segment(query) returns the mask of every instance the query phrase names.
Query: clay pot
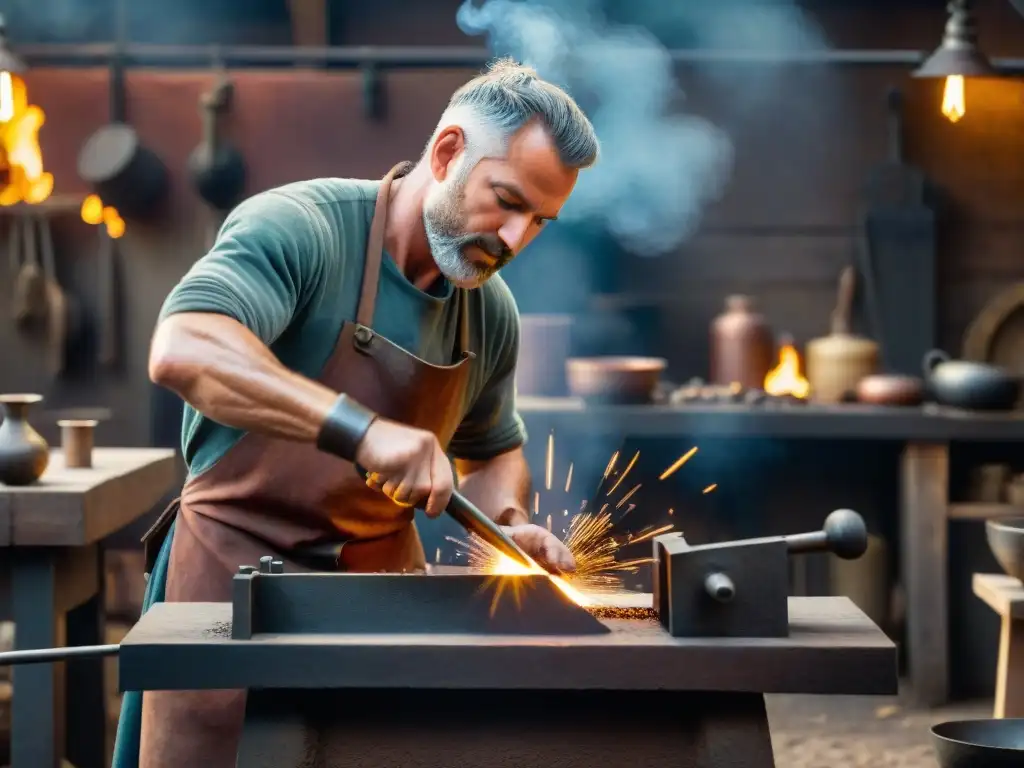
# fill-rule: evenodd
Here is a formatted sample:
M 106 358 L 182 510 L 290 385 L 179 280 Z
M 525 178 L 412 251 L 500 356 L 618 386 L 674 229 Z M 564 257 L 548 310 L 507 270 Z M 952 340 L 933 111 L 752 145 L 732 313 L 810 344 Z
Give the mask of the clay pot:
M 737 384 L 746 389 L 763 389 L 766 377 L 772 368 L 774 360 L 774 336 L 764 317 L 756 311 L 754 301 L 750 296 L 734 295 L 726 298 L 725 311 L 712 322 L 710 330 L 710 382 L 722 386 Z
M 33 394 L 0 395 L 0 403 L 3 407 L 5 417 L 0 429 L 0 483 L 10 486 L 23 486 L 32 484 L 45 472 L 49 461 L 49 446 L 39 433 L 34 430 L 27 420 L 27 413 L 31 406 L 42 401 L 42 396 Z
M 1001 367 L 977 362 L 953 360 L 943 350 L 932 350 L 924 356 L 923 366 L 928 388 L 937 402 L 942 405 L 971 410 L 1004 411 L 1014 409 L 1021 391 L 1021 382 L 1019 378 Z

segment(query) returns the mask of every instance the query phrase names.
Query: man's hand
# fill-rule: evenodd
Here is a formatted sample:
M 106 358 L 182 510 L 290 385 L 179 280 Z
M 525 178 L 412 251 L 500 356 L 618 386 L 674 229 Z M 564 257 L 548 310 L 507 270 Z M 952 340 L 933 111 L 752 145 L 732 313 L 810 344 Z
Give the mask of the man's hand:
M 545 528 L 534 524 L 524 524 L 502 528 L 512 540 L 543 567 L 554 573 L 575 571 L 575 562 L 573 556 L 563 542 Z
M 369 472 L 366 482 L 368 486 L 384 493 L 397 504 L 406 507 L 416 506 L 426 498 L 424 510 L 430 518 L 438 517 L 445 509 L 452 493 L 454 481 L 451 466 L 435 435 L 427 431 L 406 426 L 387 419 L 379 418 L 373 422 L 360 443 L 356 455 L 356 462 Z

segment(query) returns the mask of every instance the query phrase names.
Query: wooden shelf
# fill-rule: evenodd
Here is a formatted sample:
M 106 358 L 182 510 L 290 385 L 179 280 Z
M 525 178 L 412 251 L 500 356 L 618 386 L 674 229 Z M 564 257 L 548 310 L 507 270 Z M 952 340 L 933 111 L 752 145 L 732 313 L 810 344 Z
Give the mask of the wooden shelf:
M 994 519 L 1019 517 L 1024 518 L 1024 508 L 1010 504 L 975 502 L 950 503 L 948 510 L 948 519 L 965 520 L 975 520 L 982 521 L 990 519 Z
M 542 398 L 522 396 L 517 399 L 518 409 L 528 428 L 595 434 L 599 433 L 635 437 L 749 437 L 890 440 L 904 442 L 942 442 L 969 441 L 1024 442 L 1024 412 L 989 413 L 971 412 L 929 405 L 918 407 L 892 407 L 861 405 L 782 404 L 756 405 L 730 404 L 702 405 L 627 405 L 593 406 L 575 398 Z

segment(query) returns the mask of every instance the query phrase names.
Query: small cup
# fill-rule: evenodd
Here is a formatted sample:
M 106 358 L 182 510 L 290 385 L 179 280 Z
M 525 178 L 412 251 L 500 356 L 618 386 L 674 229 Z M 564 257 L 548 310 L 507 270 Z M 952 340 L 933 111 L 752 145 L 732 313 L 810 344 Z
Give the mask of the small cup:
M 94 430 L 98 422 L 94 420 L 86 420 L 61 420 L 57 422 L 61 430 L 61 442 L 66 468 L 92 468 L 92 455 L 94 443 Z

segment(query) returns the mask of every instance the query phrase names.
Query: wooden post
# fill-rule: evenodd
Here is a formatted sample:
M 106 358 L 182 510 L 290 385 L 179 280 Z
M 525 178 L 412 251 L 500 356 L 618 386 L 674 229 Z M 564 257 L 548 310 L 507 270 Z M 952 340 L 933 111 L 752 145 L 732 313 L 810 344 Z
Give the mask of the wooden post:
M 1005 613 L 1001 620 L 1001 630 L 997 670 L 994 714 L 994 718 L 1024 718 L 1024 619 L 1015 618 Z
M 906 596 L 907 625 L 906 642 L 913 701 L 917 706 L 932 707 L 947 702 L 949 686 L 948 591 L 948 445 L 944 443 L 909 443 L 902 453 L 900 529 L 902 544 L 902 581 Z
M 289 0 L 289 9 L 291 17 L 291 24 L 293 45 L 297 47 L 327 47 L 329 44 L 327 0 Z

